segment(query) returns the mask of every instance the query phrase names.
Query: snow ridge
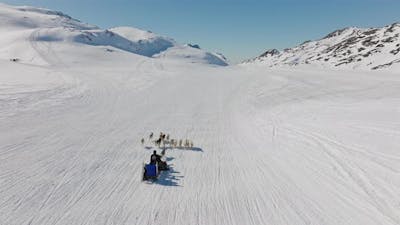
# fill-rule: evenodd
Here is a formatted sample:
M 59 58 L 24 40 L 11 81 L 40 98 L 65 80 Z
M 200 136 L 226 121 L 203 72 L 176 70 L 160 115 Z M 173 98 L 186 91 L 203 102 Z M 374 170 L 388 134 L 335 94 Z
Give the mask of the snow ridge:
M 275 49 L 269 50 L 258 57 L 244 62 L 244 64 L 259 64 L 266 65 L 270 67 L 283 66 L 294 66 L 307 64 L 311 64 L 323 66 L 356 69 L 371 69 L 373 70 L 398 66 L 400 55 L 400 23 L 393 24 L 380 28 L 374 28 L 364 29 L 351 27 L 334 31 L 323 38 L 315 41 L 307 41 L 296 47 L 286 49 L 281 52 Z
M 34 53 L 25 48 L 21 48 L 21 46 L 30 46 L 26 43 L 38 42 L 45 43 L 67 43 L 71 45 L 82 44 L 89 46 L 94 46 L 114 49 L 128 52 L 147 57 L 153 57 L 164 52 L 163 56 L 170 56 L 175 60 L 186 60 L 187 57 L 191 58 L 191 62 L 219 65 L 227 65 L 226 59 L 217 54 L 212 53 L 199 49 L 195 51 L 188 47 L 177 43 L 171 38 L 166 37 L 150 32 L 131 27 L 117 27 L 109 29 L 101 29 L 96 26 L 83 23 L 61 12 L 27 6 L 15 7 L 3 4 L 0 4 L 0 28 L 3 38 L 0 37 L 0 57 L 5 59 L 14 58 L 32 62 Z M 166 52 L 168 49 L 174 47 L 173 54 Z M 9 54 L 12 53 L 22 53 L 20 54 Z

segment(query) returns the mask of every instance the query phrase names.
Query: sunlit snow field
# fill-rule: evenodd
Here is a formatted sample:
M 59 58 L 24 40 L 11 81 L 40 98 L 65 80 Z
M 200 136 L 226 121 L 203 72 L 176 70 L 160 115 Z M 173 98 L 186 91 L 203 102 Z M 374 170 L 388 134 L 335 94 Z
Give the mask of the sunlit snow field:
M 51 41 L 38 40 L 32 36 L 49 32 L 38 17 L 39 25 L 30 27 L 3 22 L 0 43 L 0 224 L 13 225 L 156 224 L 164 225 L 211 224 L 225 225 L 242 224 L 329 224 L 400 225 L 400 70 L 361 71 L 306 67 L 272 69 L 261 66 L 219 66 L 217 56 L 181 46 L 174 47 L 171 51 L 152 58 L 124 51 L 114 46 L 102 45 L 88 45 L 75 40 Z M 173 138 L 191 139 L 195 146 L 191 149 L 167 149 L 165 158 L 172 170 L 163 172 L 156 182 L 142 182 L 142 163 L 148 160 L 155 146 L 147 140 L 150 133 L 166 132 Z M 15 62 L 8 60 L 9 55 L 23 55 L 27 57 Z M 4 15 L 13 11 L 7 8 L 1 11 Z M 139 142 L 142 137 L 146 140 L 144 146 Z

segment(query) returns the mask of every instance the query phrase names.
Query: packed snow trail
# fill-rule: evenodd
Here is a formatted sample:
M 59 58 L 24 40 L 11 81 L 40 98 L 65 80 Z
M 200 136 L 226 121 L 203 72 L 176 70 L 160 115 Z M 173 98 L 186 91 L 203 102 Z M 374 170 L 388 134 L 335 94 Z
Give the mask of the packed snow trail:
M 43 58 L 51 66 L 37 66 L 1 61 L 0 114 L 0 224 L 17 225 L 80 224 L 227 224 L 400 224 L 400 154 L 396 149 L 400 143 L 400 76 L 393 74 L 311 70 L 268 70 L 256 68 L 236 67 L 225 68 L 132 56 L 121 52 L 112 58 L 96 54 L 101 48 L 90 51 L 59 44 L 52 58 Z M 159 180 L 152 184 L 141 182 L 142 162 L 148 160 L 152 151 L 139 144 L 141 138 L 147 139 L 150 133 L 166 132 L 173 138 L 188 138 L 194 141 L 196 149 L 190 150 L 167 149 L 166 155 L 172 171 L 163 172 Z M 39 56 L 45 54 L 46 49 L 36 45 Z M 95 56 L 76 59 L 76 55 Z

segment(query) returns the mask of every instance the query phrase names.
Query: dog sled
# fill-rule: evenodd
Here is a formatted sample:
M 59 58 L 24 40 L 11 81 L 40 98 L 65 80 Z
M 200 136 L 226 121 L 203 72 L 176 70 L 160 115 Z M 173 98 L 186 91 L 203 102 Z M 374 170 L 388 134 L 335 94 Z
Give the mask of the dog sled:
M 149 181 L 147 180 L 153 181 L 157 180 L 159 176 L 161 171 L 165 171 L 169 170 L 169 169 L 168 165 L 164 162 L 163 163 L 155 164 L 149 164 L 143 163 L 143 172 L 142 181 Z
M 159 176 L 161 171 L 165 171 L 169 170 L 169 168 L 166 162 L 162 161 L 155 164 L 148 163 L 150 164 L 143 163 L 143 174 L 142 181 L 155 181 L 157 180 Z
M 143 163 L 143 173 L 142 181 L 152 180 L 153 181 L 158 179 L 159 174 L 159 170 L 157 164 L 149 164 Z

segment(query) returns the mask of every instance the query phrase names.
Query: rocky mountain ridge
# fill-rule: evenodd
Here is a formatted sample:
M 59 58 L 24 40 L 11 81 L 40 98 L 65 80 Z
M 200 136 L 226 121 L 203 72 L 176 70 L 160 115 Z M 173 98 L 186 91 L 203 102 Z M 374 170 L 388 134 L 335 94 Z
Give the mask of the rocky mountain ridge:
M 276 49 L 271 49 L 259 56 L 253 59 L 245 61 L 243 64 L 259 64 L 266 65 L 270 67 L 283 66 L 295 66 L 305 64 L 312 64 L 331 67 L 359 69 L 370 69 L 375 70 L 389 67 L 400 64 L 400 23 L 396 23 L 380 28 L 372 28 L 364 29 L 352 27 L 334 31 L 323 38 L 315 41 L 307 41 L 293 48 L 285 49 L 281 52 Z

